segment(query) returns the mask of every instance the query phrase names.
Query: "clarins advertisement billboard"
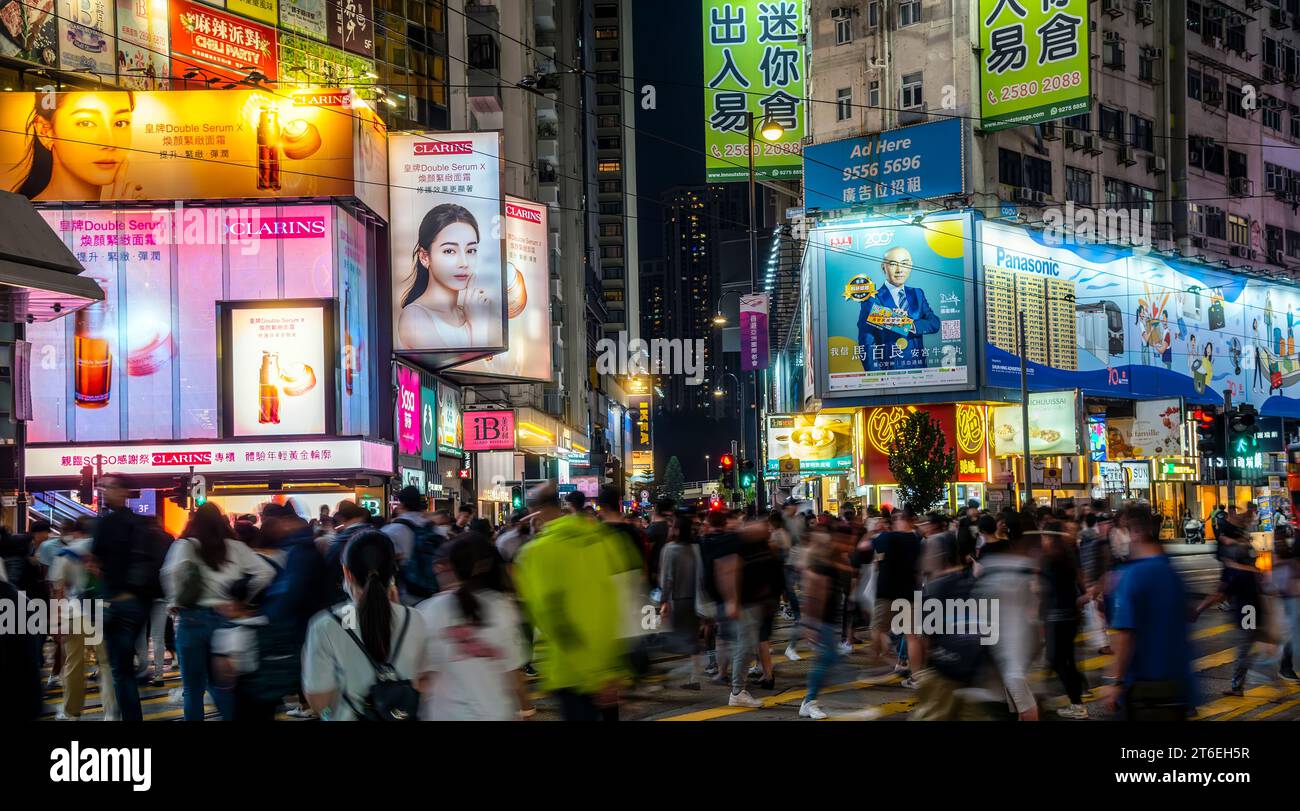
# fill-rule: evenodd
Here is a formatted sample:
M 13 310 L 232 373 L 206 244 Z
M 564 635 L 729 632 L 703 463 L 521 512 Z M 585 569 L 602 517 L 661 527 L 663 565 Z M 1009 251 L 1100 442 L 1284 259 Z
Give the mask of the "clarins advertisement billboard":
M 324 434 L 330 431 L 334 386 L 334 358 L 330 338 L 332 301 L 273 301 L 223 302 L 222 353 L 226 435 L 233 437 Z

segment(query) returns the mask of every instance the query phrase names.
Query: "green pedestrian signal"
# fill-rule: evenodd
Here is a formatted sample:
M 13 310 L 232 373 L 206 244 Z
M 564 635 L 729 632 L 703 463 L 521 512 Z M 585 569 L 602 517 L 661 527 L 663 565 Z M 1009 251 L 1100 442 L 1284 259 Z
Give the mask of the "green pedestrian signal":
M 511 498 L 512 508 L 516 510 L 523 508 L 524 504 L 523 488 L 520 486 L 513 486 L 511 489 Z

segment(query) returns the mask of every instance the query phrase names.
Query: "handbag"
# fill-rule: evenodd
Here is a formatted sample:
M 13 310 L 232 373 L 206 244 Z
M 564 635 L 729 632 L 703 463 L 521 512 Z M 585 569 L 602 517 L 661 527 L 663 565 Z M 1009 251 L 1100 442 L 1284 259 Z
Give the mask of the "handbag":
M 402 677 L 391 663 L 397 658 L 409 627 L 411 610 L 407 608 L 398 638 L 386 662 L 378 663 L 374 660 L 363 642 L 343 621 L 334 611 L 328 612 L 362 651 L 375 674 L 376 680 L 370 687 L 360 708 L 342 691 L 340 695 L 361 721 L 417 721 L 420 695 L 411 680 Z

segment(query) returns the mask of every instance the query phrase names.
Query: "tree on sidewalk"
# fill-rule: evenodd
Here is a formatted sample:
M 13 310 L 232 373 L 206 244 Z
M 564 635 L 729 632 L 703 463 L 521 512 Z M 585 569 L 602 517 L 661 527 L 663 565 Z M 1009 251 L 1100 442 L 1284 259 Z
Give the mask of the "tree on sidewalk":
M 927 511 L 942 499 L 946 484 L 954 478 L 956 463 L 955 450 L 947 447 L 945 436 L 938 421 L 925 411 L 913 411 L 898 427 L 889 451 L 889 468 L 898 486 L 898 495 L 903 504 L 917 514 Z
M 684 478 L 678 458 L 674 455 L 670 459 L 667 465 L 659 492 L 660 497 L 670 498 L 680 505 L 684 491 Z

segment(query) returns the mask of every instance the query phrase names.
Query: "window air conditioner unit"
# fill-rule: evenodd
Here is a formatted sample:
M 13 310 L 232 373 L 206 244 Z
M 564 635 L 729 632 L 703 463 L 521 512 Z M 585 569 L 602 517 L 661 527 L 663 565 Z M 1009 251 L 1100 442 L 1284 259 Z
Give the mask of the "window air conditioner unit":
M 1103 33 L 1103 41 L 1108 42 L 1119 42 L 1121 38 L 1119 31 L 1107 31 Z
M 1098 138 L 1095 134 L 1087 133 L 1084 138 L 1084 149 L 1092 155 L 1100 155 L 1102 151 Z
M 1270 10 L 1270 26 L 1276 29 L 1281 29 L 1290 27 L 1290 19 L 1287 11 L 1275 8 Z
M 1250 195 L 1251 182 L 1249 178 L 1245 177 L 1235 177 L 1230 179 L 1230 194 L 1233 196 L 1245 197 Z
M 1151 0 L 1138 0 L 1136 7 L 1136 14 L 1138 21 L 1145 25 L 1151 25 L 1154 21 L 1153 8 L 1153 4 Z
M 1285 265 L 1283 250 L 1277 249 L 1273 249 L 1269 254 L 1269 259 L 1270 263 L 1281 266 Z
M 1203 249 L 1207 247 L 1207 241 L 1205 237 L 1201 236 L 1193 236 L 1191 239 L 1191 243 L 1193 247 Z
M 1136 157 L 1134 147 L 1128 144 L 1119 145 L 1117 152 L 1117 161 L 1123 164 L 1130 166 L 1136 164 Z
M 1154 155 L 1150 157 L 1148 164 L 1148 172 L 1155 174 L 1165 173 L 1166 169 L 1166 160 L 1164 157 Z
M 1121 0 L 1102 0 L 1102 11 L 1114 18 L 1123 15 L 1123 9 L 1121 4 Z
M 1056 121 L 1048 121 L 1041 124 L 1042 139 L 1047 140 L 1060 140 L 1060 128 Z
M 1065 135 L 1065 141 L 1068 148 L 1079 150 L 1085 148 L 1085 139 L 1087 134 L 1077 129 L 1071 128 L 1067 128 Z
M 1205 91 L 1202 96 L 1202 101 L 1206 106 L 1217 107 L 1222 103 L 1222 91 L 1214 90 L 1209 91 Z

